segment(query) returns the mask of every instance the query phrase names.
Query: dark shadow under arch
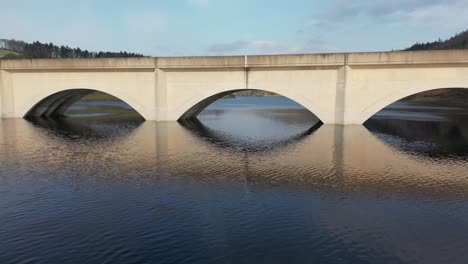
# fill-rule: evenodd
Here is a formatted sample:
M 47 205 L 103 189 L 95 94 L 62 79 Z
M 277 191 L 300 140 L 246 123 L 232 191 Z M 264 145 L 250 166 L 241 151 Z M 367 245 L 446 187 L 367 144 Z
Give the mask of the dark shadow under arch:
M 85 96 L 90 94 L 96 92 L 107 94 L 107 93 L 92 89 L 70 89 L 61 91 L 48 96 L 44 98 L 36 104 L 25 114 L 24 118 L 37 117 L 58 117 L 63 116 L 69 107 L 78 101 Z M 136 109 L 132 108 L 135 112 L 142 116 Z M 110 94 L 108 94 L 119 100 L 124 101 L 120 99 Z
M 441 105 L 462 107 L 468 109 L 468 87 L 447 87 L 445 88 L 435 88 L 422 91 L 414 93 L 400 92 L 396 95 L 390 97 L 391 100 L 386 99 L 388 103 L 384 104 L 378 103 L 381 105 L 378 107 L 373 107 L 377 109 L 363 121 L 363 125 L 382 111 L 384 111 L 392 106 L 397 103 L 406 102 L 418 102 L 422 104 L 426 103 L 429 105 Z M 431 99 L 429 100 L 424 100 L 424 98 Z

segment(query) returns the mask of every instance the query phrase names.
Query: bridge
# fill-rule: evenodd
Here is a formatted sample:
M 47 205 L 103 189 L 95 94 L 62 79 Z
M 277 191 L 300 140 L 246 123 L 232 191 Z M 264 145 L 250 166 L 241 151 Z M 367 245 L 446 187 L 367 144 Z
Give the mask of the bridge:
M 408 96 L 429 90 L 445 88 L 468 88 L 468 50 L 452 50 L 448 51 L 423 51 L 321 54 L 196 57 L 118 58 L 106 59 L 46 59 L 24 60 L 0 60 L 0 112 L 2 118 L 22 118 L 28 116 L 51 116 L 63 114 L 69 106 L 90 92 L 99 91 L 112 95 L 127 103 L 147 120 L 172 121 L 194 117 L 212 102 L 228 94 L 249 89 L 265 90 L 290 98 L 312 112 L 325 124 L 361 124 L 377 112 L 392 103 Z

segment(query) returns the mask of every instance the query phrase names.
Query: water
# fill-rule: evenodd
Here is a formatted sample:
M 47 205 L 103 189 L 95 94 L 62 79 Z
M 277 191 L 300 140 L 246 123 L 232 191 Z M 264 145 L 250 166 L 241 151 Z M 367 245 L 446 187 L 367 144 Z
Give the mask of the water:
M 93 116 L 55 120 L 0 120 L 0 263 L 316 263 L 468 263 L 468 132 L 465 109 L 432 108 L 430 115 L 415 120 L 414 105 L 398 104 L 381 113 L 363 126 L 340 126 L 318 125 L 313 115 L 281 98 L 265 98 L 244 98 L 220 100 L 201 114 L 199 121 L 177 122 L 145 122 L 131 115 Z M 71 113 L 79 116 L 79 103 Z

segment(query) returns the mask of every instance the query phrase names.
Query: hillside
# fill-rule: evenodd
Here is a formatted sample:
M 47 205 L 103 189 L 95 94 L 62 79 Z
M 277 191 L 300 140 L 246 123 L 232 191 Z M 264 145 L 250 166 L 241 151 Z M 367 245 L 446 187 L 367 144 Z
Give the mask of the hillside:
M 12 50 L 2 49 L 0 47 L 0 59 L 10 59 L 19 58 L 23 58 L 23 55 L 17 52 L 11 51 Z
M 448 39 L 443 41 L 439 39 L 439 40 L 433 42 L 421 43 L 416 43 L 410 47 L 404 50 L 431 50 L 454 49 L 468 49 L 468 30 L 465 31 L 460 33 Z

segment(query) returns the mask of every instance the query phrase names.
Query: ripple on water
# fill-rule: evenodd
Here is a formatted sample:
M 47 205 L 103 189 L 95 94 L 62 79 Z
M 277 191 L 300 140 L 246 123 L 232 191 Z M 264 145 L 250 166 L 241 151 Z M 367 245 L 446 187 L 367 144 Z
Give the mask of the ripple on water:
M 251 111 L 214 108 L 201 115 L 199 121 L 155 123 L 111 117 L 68 118 L 52 122 L 45 120 L 0 120 L 0 263 L 195 263 L 244 262 L 387 263 L 466 263 L 468 238 L 468 174 L 466 129 L 461 122 L 417 122 L 400 120 L 384 121 L 376 119 L 363 126 L 340 127 L 316 124 L 316 120 L 302 110 L 275 109 L 262 106 Z

